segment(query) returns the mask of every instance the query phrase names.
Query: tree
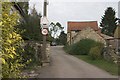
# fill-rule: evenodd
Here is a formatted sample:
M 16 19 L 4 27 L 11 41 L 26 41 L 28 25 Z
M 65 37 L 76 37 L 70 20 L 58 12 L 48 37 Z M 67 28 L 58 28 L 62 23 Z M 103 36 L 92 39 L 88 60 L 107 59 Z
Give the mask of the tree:
M 26 15 L 27 13 L 28 15 L 29 3 L 28 2 L 18 2 L 18 3 Z
M 100 25 L 102 28 L 101 32 L 104 34 L 111 36 L 115 35 L 114 34 L 114 32 L 117 26 L 116 27 L 117 21 L 116 23 L 117 20 L 115 16 L 116 12 L 115 11 L 112 7 L 108 7 L 105 11 L 105 13 L 102 17 L 102 19 Z
M 58 37 L 57 32 L 61 31 L 60 32 L 64 29 L 63 28 L 59 22 L 55 23 L 53 22 L 51 22 L 50 27 L 50 34 L 54 36 L 51 36 L 55 38 Z
M 49 42 L 51 42 L 55 39 L 50 35 L 52 34 L 48 34 L 47 37 L 47 39 L 45 39 Z
M 21 34 L 24 40 L 30 40 L 41 41 L 42 39 L 42 37 L 40 25 L 40 21 L 41 15 L 39 14 L 37 14 L 37 12 L 35 8 L 35 6 L 32 10 L 31 14 L 26 13 L 26 18 L 27 22 L 26 23 L 22 23 L 18 26 L 19 28 L 20 29 L 25 31 Z
M 65 45 L 66 45 L 67 39 L 67 33 L 66 35 L 64 31 L 62 31 L 59 37 L 59 40 L 60 44 Z

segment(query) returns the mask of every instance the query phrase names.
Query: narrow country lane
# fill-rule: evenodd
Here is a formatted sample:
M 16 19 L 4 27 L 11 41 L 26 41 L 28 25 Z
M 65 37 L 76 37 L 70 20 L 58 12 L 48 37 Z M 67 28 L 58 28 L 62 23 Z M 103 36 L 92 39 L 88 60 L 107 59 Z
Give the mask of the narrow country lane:
M 38 78 L 116 78 L 114 77 L 118 78 L 115 76 L 113 76 L 106 72 L 96 67 L 81 60 L 80 60 L 77 58 L 71 55 L 67 54 L 63 51 L 62 46 L 55 46 L 51 47 L 50 53 L 51 55 L 50 54 L 51 60 L 51 62 L 49 66 L 43 67 L 37 71 L 39 72 Z

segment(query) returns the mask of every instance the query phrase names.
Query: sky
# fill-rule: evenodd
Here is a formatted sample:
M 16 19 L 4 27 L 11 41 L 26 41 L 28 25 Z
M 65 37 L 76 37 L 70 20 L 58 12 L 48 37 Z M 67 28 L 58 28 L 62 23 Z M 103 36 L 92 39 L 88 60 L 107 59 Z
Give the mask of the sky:
M 98 21 L 98 27 L 101 20 L 101 16 L 103 16 L 105 11 L 107 8 L 108 7 L 113 7 L 113 8 L 116 12 L 116 17 L 118 17 L 118 3 L 120 0 L 49 0 L 49 5 L 46 7 L 48 7 L 47 11 L 47 15 L 49 22 L 60 22 L 63 27 L 64 27 L 64 30 L 67 34 L 67 22 L 70 21 L 78 21 L 76 22 L 85 21 Z M 35 7 L 38 13 L 44 14 L 43 13 L 43 4 L 44 0 L 30 0 L 29 3 L 30 8 L 32 8 L 34 4 L 35 6 Z

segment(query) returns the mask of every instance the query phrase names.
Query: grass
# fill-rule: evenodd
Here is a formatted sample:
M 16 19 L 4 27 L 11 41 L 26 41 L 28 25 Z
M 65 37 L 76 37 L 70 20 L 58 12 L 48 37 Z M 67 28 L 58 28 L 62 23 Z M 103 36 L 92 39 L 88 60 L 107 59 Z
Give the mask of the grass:
M 85 55 L 73 55 L 76 57 L 86 62 L 96 66 L 108 72 L 113 75 L 118 75 L 118 65 L 112 62 L 107 61 L 103 59 L 95 60 L 93 60 L 89 57 L 91 56 Z

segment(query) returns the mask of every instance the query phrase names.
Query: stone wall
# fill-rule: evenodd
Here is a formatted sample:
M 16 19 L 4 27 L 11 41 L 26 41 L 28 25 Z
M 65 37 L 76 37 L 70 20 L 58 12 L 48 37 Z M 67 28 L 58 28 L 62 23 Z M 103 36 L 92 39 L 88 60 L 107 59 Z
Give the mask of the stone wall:
M 89 27 L 85 29 L 84 29 L 81 31 L 75 36 L 74 35 L 73 42 L 74 43 L 75 43 L 81 40 L 82 39 L 86 39 L 86 38 L 94 40 L 102 43 L 106 44 L 105 40 L 98 34 L 96 34 L 98 33 L 91 28 Z
M 46 54 L 48 61 L 49 63 L 50 61 L 50 45 L 51 44 L 47 43 L 46 48 Z
M 30 46 L 35 49 L 35 55 L 36 61 L 42 62 L 41 61 L 41 55 L 42 57 L 41 53 L 41 49 L 42 45 L 41 46 L 40 42 L 34 41 L 25 41 L 24 46 Z
M 71 32 L 67 33 L 67 41 L 69 45 L 70 43 L 70 33 Z
M 46 54 L 43 55 L 42 52 L 42 44 L 39 43 L 41 42 L 33 41 L 25 41 L 24 46 L 28 45 L 29 43 L 29 47 L 30 46 L 35 49 L 35 54 L 34 54 L 37 62 L 38 60 L 41 64 L 42 62 L 43 56 L 46 56 L 47 60 L 47 62 L 50 62 L 50 58 L 49 60 L 50 56 L 49 58 L 50 52 L 50 43 L 47 43 L 46 46 Z
M 79 33 L 75 31 L 70 31 L 72 32 L 67 33 L 67 42 L 69 45 L 73 43 L 74 37 Z

